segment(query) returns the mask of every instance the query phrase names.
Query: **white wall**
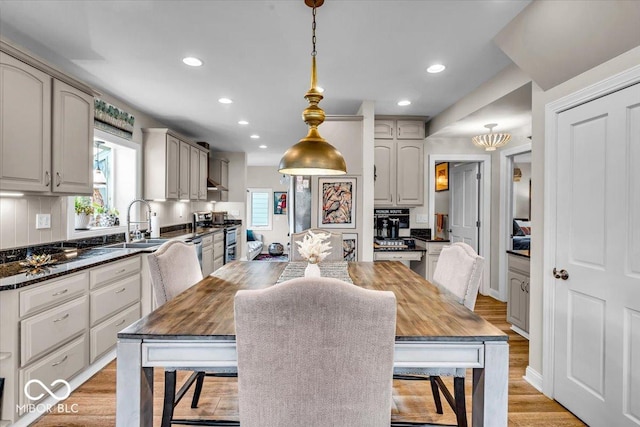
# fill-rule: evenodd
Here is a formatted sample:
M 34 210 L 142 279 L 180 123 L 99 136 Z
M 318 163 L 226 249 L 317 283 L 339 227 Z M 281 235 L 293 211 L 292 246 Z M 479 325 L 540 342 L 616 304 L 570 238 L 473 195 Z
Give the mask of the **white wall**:
M 519 182 L 513 181 L 513 207 L 512 214 L 514 218 L 530 218 L 530 193 L 531 167 L 531 163 L 514 163 L 514 167 L 521 169 L 522 176 Z

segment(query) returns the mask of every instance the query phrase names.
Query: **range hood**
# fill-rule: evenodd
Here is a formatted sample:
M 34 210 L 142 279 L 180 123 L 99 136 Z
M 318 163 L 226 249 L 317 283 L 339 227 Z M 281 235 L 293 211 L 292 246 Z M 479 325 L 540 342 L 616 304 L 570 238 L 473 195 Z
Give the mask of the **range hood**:
M 210 177 L 208 175 L 207 180 L 207 191 L 227 191 L 228 189 L 223 186 Z M 207 149 L 207 174 L 211 173 L 210 172 L 210 157 L 209 155 L 210 151 L 210 147 L 208 143 L 200 141 L 197 144 Z

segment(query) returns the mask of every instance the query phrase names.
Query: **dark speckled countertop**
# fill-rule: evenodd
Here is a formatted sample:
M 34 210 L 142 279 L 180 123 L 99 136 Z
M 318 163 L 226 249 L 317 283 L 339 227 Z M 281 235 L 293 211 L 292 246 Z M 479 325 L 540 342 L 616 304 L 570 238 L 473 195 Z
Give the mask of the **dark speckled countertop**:
M 52 256 L 55 262 L 39 269 L 29 271 L 18 262 L 0 264 L 0 291 L 20 288 L 52 279 L 86 269 L 147 252 L 152 252 L 158 247 L 148 248 L 106 248 L 100 247 L 78 249 L 70 256 L 63 251 Z M 239 225 L 229 225 L 215 228 L 197 228 L 195 233 L 188 229 L 183 228 L 178 230 L 162 233 L 159 238 L 168 239 L 188 240 L 217 232 L 223 232 L 225 228 L 235 228 Z
M 530 258 L 530 250 L 526 249 L 528 250 L 507 250 L 507 253 L 519 256 L 521 257 Z

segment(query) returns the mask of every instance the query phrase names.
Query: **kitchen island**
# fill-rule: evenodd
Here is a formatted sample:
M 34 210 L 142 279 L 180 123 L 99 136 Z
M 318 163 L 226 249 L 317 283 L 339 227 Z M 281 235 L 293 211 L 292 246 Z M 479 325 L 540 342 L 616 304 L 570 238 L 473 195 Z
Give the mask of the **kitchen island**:
M 276 284 L 287 263 L 265 263 L 236 261 L 225 266 L 118 334 L 117 411 L 117 425 L 151 426 L 153 417 L 153 368 L 187 368 L 210 369 L 235 368 L 236 362 L 233 298 L 238 290 L 265 288 Z M 398 262 L 355 262 L 348 264 L 348 273 L 355 285 L 369 289 L 394 291 L 398 302 L 395 362 L 395 367 L 452 367 L 473 369 L 473 426 L 507 426 L 508 354 L 507 335 L 459 303 L 447 292 L 439 289 Z

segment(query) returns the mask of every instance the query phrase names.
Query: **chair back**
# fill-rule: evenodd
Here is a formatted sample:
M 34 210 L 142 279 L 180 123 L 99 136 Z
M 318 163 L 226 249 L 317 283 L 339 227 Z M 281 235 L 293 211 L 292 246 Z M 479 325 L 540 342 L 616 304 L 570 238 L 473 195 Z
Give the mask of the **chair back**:
M 154 290 L 156 305 L 160 306 L 167 302 L 186 289 L 203 279 L 202 273 L 196 251 L 195 246 L 176 240 L 171 240 L 161 245 L 157 251 L 148 255 L 148 260 L 151 282 Z
M 344 261 L 343 250 L 343 244 L 342 233 L 338 232 L 332 232 L 320 229 L 310 229 L 297 233 L 291 234 L 290 252 L 289 256 L 291 261 L 306 261 L 299 252 L 298 245 L 294 242 L 302 241 L 308 230 L 314 233 L 326 233 L 330 234 L 329 243 L 330 241 L 331 249 L 330 253 L 323 261 L 328 262 Z
M 470 245 L 462 242 L 457 242 L 443 248 L 437 262 L 433 277 L 435 284 L 445 288 L 458 298 L 460 303 L 473 311 L 475 306 L 477 295 L 482 277 L 484 262 L 484 258 L 478 255 Z
M 235 319 L 238 365 L 238 387 L 240 424 L 244 427 L 319 426 L 337 426 L 388 427 L 390 422 L 392 382 L 396 313 L 396 298 L 392 292 L 367 290 L 332 278 L 295 278 L 265 289 L 238 291 L 235 297 Z

